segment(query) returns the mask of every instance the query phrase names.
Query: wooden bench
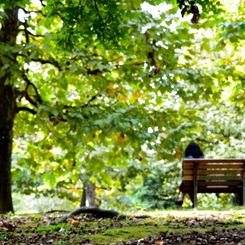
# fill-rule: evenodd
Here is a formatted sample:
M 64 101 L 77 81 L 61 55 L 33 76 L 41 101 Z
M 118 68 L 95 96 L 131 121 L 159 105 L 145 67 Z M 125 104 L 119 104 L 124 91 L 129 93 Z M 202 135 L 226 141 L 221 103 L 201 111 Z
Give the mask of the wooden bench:
M 244 169 L 245 165 L 245 159 L 193 159 L 183 159 L 183 192 L 187 193 L 191 193 L 193 196 L 193 208 L 197 207 L 197 193 L 239 193 L 242 197 L 242 205 L 245 206 L 245 173 Z

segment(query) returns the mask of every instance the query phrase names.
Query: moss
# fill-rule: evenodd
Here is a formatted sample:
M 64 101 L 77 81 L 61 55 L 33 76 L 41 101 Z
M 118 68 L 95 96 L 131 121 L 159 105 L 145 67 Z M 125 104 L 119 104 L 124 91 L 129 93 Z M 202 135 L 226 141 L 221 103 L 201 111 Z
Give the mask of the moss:
M 215 211 L 204 211 L 196 210 L 188 211 L 184 210 L 180 211 L 160 211 L 150 212 L 146 213 L 151 217 L 137 218 L 137 214 L 132 218 L 119 221 L 110 219 L 96 220 L 91 222 L 80 220 L 75 224 L 70 223 L 66 223 L 55 225 L 51 225 L 47 226 L 47 223 L 43 216 L 37 217 L 30 216 L 14 217 L 5 217 L 5 221 L 11 223 L 15 226 L 14 230 L 3 229 L 0 238 L 0 243 L 7 240 L 10 242 L 18 239 L 14 239 L 22 234 L 24 243 L 30 237 L 35 237 L 32 239 L 39 239 L 45 242 L 47 240 L 53 239 L 57 242 L 63 244 L 78 244 L 82 243 L 103 244 L 117 243 L 126 242 L 133 239 L 138 239 L 150 237 L 159 237 L 161 232 L 167 232 L 167 236 L 187 234 L 193 232 L 203 233 L 207 231 L 219 230 L 238 229 L 245 229 L 245 210 Z M 52 219 L 51 215 L 49 218 Z
M 153 236 L 157 236 L 158 235 L 160 231 L 167 231 L 167 228 L 163 226 L 134 226 L 132 227 L 126 227 L 120 228 L 108 229 L 100 233 L 89 236 L 91 244 L 92 243 L 102 244 L 105 243 L 113 243 L 123 241 L 127 241 L 131 239 L 137 239 L 145 237 Z
M 138 239 L 142 238 L 158 236 L 160 232 L 164 232 L 168 231 L 168 235 L 179 234 L 181 235 L 192 232 L 194 230 L 199 233 L 203 233 L 209 231 L 215 230 L 232 229 L 236 228 L 243 229 L 245 228 L 245 224 L 241 223 L 233 223 L 237 221 L 225 220 L 219 220 L 217 225 L 204 219 L 201 227 L 199 222 L 197 225 L 187 225 L 184 221 L 186 217 L 182 216 L 176 219 L 171 216 L 166 217 L 168 218 L 149 218 L 141 220 L 137 222 L 130 222 L 130 226 L 126 227 L 121 227 L 109 229 L 104 230 L 96 234 L 89 236 L 90 242 L 98 244 L 113 243 L 117 243 L 123 241 L 127 241 L 133 239 Z

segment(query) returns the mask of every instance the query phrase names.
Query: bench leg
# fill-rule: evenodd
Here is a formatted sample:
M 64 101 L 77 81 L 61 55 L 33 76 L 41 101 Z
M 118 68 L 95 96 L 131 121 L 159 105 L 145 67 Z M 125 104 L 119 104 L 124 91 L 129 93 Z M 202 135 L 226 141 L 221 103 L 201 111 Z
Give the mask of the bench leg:
M 197 193 L 194 192 L 193 195 L 193 208 L 197 208 Z
M 245 206 L 244 199 L 244 194 L 242 190 L 239 194 L 239 199 L 240 197 L 239 201 L 240 200 L 239 206 Z
M 194 162 L 194 174 L 193 189 L 193 208 L 196 208 L 197 206 L 197 167 L 198 163 L 196 162 Z
M 243 164 L 243 180 L 242 195 L 242 205 L 245 206 L 245 161 Z
M 243 183 L 243 189 L 241 195 L 241 205 L 244 206 L 245 206 L 245 188 Z

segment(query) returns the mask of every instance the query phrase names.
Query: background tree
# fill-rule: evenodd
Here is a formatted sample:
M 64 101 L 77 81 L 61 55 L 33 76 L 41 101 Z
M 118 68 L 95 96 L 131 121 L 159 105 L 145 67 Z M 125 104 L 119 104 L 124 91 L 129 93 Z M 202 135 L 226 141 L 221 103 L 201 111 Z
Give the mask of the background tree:
M 85 3 L 75 0 L 62 2 L 56 0 L 35 2 L 29 1 L 10 1 L 1 2 L 0 23 L 1 27 L 0 40 L 1 63 L 0 104 L 0 136 L 1 157 L 0 162 L 0 213 L 13 211 L 11 196 L 11 159 L 13 132 L 14 128 L 13 166 L 12 170 L 14 189 L 26 193 L 48 193 L 74 198 L 74 192 L 81 196 L 81 190 L 87 181 L 94 183 L 103 188 L 115 188 L 124 191 L 128 181 L 150 169 L 147 164 L 155 160 L 166 159 L 170 162 L 180 158 L 182 143 L 196 135 L 200 135 L 200 125 L 196 122 L 201 122 L 199 111 L 206 111 L 207 101 L 218 101 L 220 92 L 217 88 L 217 72 L 198 62 L 197 57 L 208 50 L 208 40 L 203 38 L 203 47 L 195 37 L 198 30 L 209 27 L 208 21 L 202 23 L 197 19 L 202 6 L 204 16 L 215 9 L 214 1 L 210 1 L 209 9 L 202 1 L 190 2 L 178 1 L 156 19 L 146 12 L 141 11 L 141 1 L 90 1 Z M 194 14 L 194 25 L 183 23 L 173 26 L 179 18 L 173 14 L 182 8 L 182 15 L 189 13 Z M 217 15 L 213 15 L 213 19 L 208 20 L 217 27 Z M 158 153 L 149 157 L 149 150 Z M 151 1 L 151 4 L 158 4 L 162 1 Z M 26 16 L 19 20 L 18 15 Z

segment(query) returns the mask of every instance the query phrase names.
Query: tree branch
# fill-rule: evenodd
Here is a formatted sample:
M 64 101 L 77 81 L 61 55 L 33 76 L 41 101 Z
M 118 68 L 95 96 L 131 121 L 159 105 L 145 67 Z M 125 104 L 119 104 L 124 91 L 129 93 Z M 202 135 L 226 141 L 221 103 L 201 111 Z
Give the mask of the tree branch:
M 27 28 L 28 28 L 27 19 L 25 18 L 24 26 L 24 30 L 26 39 L 26 43 L 29 43 L 29 36 Z M 28 54 L 29 56 L 29 53 Z
M 38 113 L 34 110 L 30 108 L 26 107 L 17 107 L 16 112 L 17 113 L 21 111 L 26 111 L 32 113 L 34 115 Z
M 87 69 L 87 74 L 90 75 L 96 75 L 102 72 L 103 71 L 101 71 L 98 69 L 93 70 L 89 69 Z
M 46 6 L 43 2 L 43 0 L 40 0 L 41 5 L 44 7 L 46 7 Z
M 42 64 L 49 64 L 53 65 L 57 68 L 58 68 L 59 71 L 63 71 L 62 70 L 58 62 L 57 61 L 52 59 L 52 62 L 51 60 L 47 60 L 39 59 L 32 58 L 31 60 L 36 62 L 40 62 Z
M 103 20 L 100 14 L 98 9 L 96 0 L 94 0 L 95 8 L 99 17 L 100 21 L 104 24 Z
M 34 37 L 45 37 L 42 35 L 38 35 L 34 34 L 29 31 L 24 29 L 20 29 L 19 32 L 23 32 L 21 31 L 26 32 L 30 35 Z
M 5 57 L 12 61 L 13 62 L 15 62 L 15 59 L 4 54 L 3 57 Z
M 34 106 L 37 108 L 38 107 L 38 103 L 31 99 L 30 95 L 27 93 L 27 90 L 24 90 L 20 91 L 16 90 L 16 94 L 17 94 L 16 96 L 19 101 L 21 101 L 21 100 L 24 96 L 26 99 L 27 100 Z
M 101 95 L 99 94 L 97 95 L 92 96 L 92 97 L 86 104 L 82 106 L 82 108 L 87 107 L 91 102 L 97 98 L 97 96 Z
M 214 140 L 209 140 L 200 138 L 196 138 L 197 141 L 206 142 L 207 143 L 218 144 L 219 142 L 220 141 L 216 139 Z
M 26 13 L 24 14 L 29 14 L 30 15 L 32 13 L 40 14 L 39 13 L 41 14 L 45 17 L 47 17 L 41 13 L 43 12 L 39 11 L 41 10 L 33 11 L 35 10 L 31 11 L 28 11 L 24 8 L 22 7 L 18 7 L 21 9 Z
M 26 83 L 26 87 L 25 89 L 26 93 L 25 95 L 26 99 L 36 107 L 37 107 L 37 103 L 42 103 L 42 101 L 41 96 L 40 96 L 36 87 L 28 78 L 27 75 L 26 75 L 24 70 L 22 70 L 22 77 Z M 27 91 L 30 85 L 31 86 L 32 86 L 36 94 L 35 99 L 38 101 L 36 102 L 32 100 L 27 92 Z
M 59 71 L 62 71 L 63 70 L 57 61 L 53 59 L 51 60 L 45 60 L 38 58 L 39 59 L 33 58 L 32 57 L 31 61 L 40 62 L 38 63 L 45 64 L 49 64 L 53 65 L 57 68 L 58 68 Z M 17 56 L 22 56 L 20 57 L 28 58 L 28 56 L 18 53 Z

